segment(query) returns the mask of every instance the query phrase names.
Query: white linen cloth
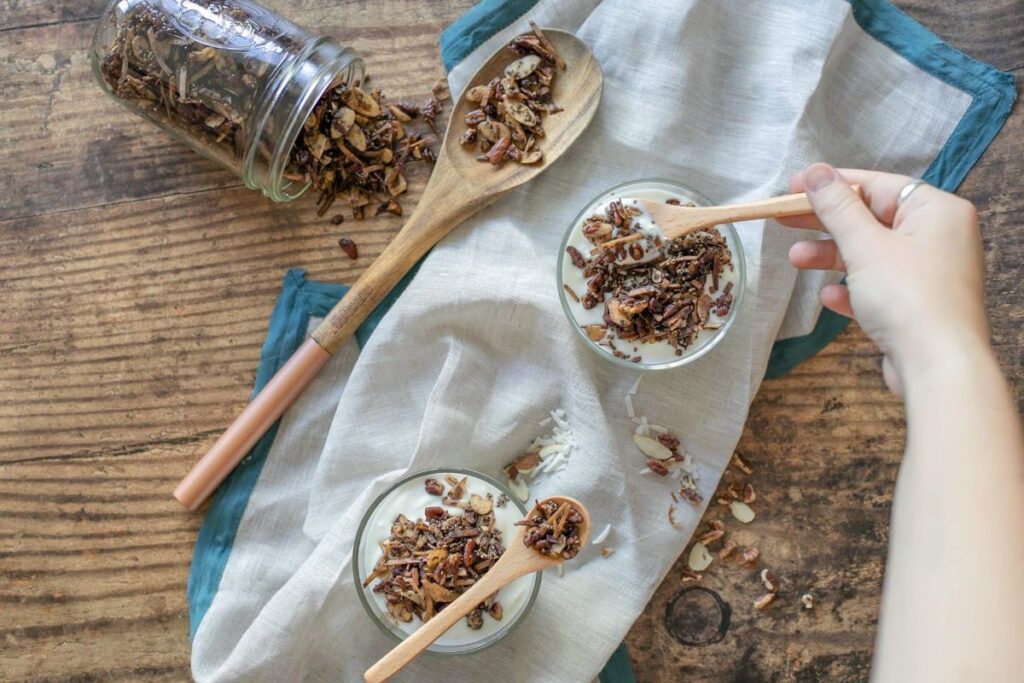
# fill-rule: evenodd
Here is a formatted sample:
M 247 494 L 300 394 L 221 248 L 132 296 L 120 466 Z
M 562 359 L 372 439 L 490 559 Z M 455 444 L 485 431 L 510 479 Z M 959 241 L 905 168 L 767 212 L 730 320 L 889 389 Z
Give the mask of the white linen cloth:
M 605 560 L 592 548 L 568 566 L 564 579 L 550 573 L 526 622 L 499 645 L 469 657 L 421 656 L 398 679 L 414 681 L 588 681 L 594 678 L 684 547 L 703 510 L 679 504 L 680 530 L 667 524 L 670 482 L 642 473 L 623 399 L 638 375 L 616 368 L 582 346 L 561 311 L 555 276 L 559 242 L 568 223 L 584 204 L 615 183 L 645 177 L 676 178 L 721 203 L 785 193 L 790 175 L 814 160 L 921 175 L 970 105 L 970 96 L 923 72 L 862 31 L 843 0 L 796 0 L 765 3 L 713 0 L 637 3 L 630 0 L 542 0 L 529 14 L 539 24 L 574 31 L 591 47 L 606 75 L 603 101 L 592 127 L 564 158 L 537 179 L 468 221 L 438 245 L 361 353 L 350 344 L 285 417 L 241 524 L 221 585 L 193 643 L 193 672 L 199 681 L 353 681 L 394 645 L 370 621 L 356 595 L 350 564 L 355 531 L 367 506 L 383 489 L 407 472 L 434 466 L 466 466 L 494 474 L 544 430 L 537 423 L 553 408 L 565 408 L 579 446 L 563 471 L 534 480 L 534 495 L 567 494 L 586 502 L 597 532 L 609 523 L 615 554 Z M 740 225 L 747 261 L 747 293 L 736 326 L 712 353 L 678 371 L 646 375 L 635 398 L 636 410 L 677 433 L 697 464 L 701 493 L 709 500 L 738 440 L 774 339 L 809 333 L 820 310 L 815 293 L 828 275 L 797 275 L 785 258 L 790 243 L 806 235 L 765 222 Z M 489 40 L 450 73 L 451 90 L 457 94 L 488 54 L 527 25 L 526 16 Z

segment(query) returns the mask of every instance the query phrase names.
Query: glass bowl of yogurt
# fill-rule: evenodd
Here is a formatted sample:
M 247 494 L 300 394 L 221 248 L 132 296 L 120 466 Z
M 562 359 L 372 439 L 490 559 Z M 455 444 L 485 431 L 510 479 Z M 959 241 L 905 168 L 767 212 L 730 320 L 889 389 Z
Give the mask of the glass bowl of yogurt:
M 357 592 L 370 618 L 389 636 L 399 641 L 415 632 L 423 623 L 422 604 L 411 610 L 393 606 L 390 610 L 385 595 L 373 588 L 382 582 L 380 577 L 370 579 L 385 553 L 382 543 L 392 541 L 392 530 L 399 524 L 407 530 L 444 512 L 446 519 L 477 514 L 472 505 L 490 505 L 489 515 L 493 515 L 493 526 L 484 515 L 484 527 L 501 533 L 485 533 L 491 543 L 481 539 L 482 550 L 475 553 L 473 564 L 478 568 L 498 551 L 495 539 L 506 547 L 516 535 L 515 523 L 525 517 L 528 511 L 506 486 L 481 473 L 461 467 L 425 470 L 407 475 L 391 486 L 371 504 L 357 531 L 353 557 L 353 568 Z M 497 642 L 513 630 L 533 605 L 540 587 L 541 576 L 539 572 L 517 579 L 501 589 L 493 599 L 495 604 L 475 615 L 477 628 L 472 628 L 470 618 L 463 618 L 429 647 L 428 651 L 446 654 L 466 654 L 484 649 Z M 429 558 L 417 566 L 417 585 L 422 586 L 420 575 L 428 575 Z M 429 544 L 415 553 L 417 557 L 430 557 Z M 457 500 L 452 497 L 459 482 L 465 481 L 464 488 Z M 423 601 L 423 591 L 415 591 L 415 599 Z M 465 551 L 464 546 L 459 546 L 459 557 Z M 452 525 L 454 533 L 459 533 L 460 527 Z M 412 608 L 412 602 L 402 602 Z
M 588 203 L 570 223 L 560 246 L 557 275 L 560 300 L 567 318 L 586 346 L 608 361 L 633 370 L 648 371 L 675 368 L 701 358 L 719 344 L 734 324 L 745 290 L 745 255 L 735 227 L 729 223 L 682 238 L 685 242 L 667 240 L 637 200 L 650 200 L 710 207 L 714 203 L 694 188 L 665 179 L 641 179 L 613 186 Z M 623 283 L 616 294 L 604 290 L 612 280 Z M 685 291 L 690 300 L 674 300 L 674 291 Z M 603 242 L 619 245 L 613 249 L 600 247 Z M 691 270 L 697 274 L 694 280 L 683 274 Z M 632 242 L 623 241 L 623 237 L 642 238 Z

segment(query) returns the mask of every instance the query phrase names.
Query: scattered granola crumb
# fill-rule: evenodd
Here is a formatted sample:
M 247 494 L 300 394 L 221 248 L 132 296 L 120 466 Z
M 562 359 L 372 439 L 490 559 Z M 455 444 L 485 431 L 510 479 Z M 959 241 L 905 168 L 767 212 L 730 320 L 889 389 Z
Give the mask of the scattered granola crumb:
M 759 575 L 762 583 L 768 591 L 775 593 L 778 592 L 778 583 L 774 574 L 770 569 L 764 568 Z
M 754 607 L 759 610 L 765 610 L 773 603 L 777 596 L 778 595 L 772 591 L 761 596 L 754 601 Z
M 725 540 L 719 552 L 719 558 L 723 560 L 727 558 L 734 552 L 737 547 L 737 545 L 734 541 L 730 540 Z
M 747 462 L 739 452 L 735 452 L 733 458 L 733 464 L 745 474 L 749 475 L 753 473 L 753 470 Z
M 611 556 L 615 551 L 615 549 L 610 547 L 603 547 L 601 550 L 601 557 L 607 558 Z
M 687 567 L 684 567 L 682 571 L 682 582 L 687 583 L 687 582 L 698 581 L 702 580 L 703 576 L 702 574 L 695 572 Z
M 809 610 L 814 608 L 814 601 L 813 596 L 809 593 L 805 593 L 800 598 L 804 609 Z
M 753 566 L 756 562 L 759 556 L 759 552 L 757 548 L 752 546 L 744 549 L 738 557 L 738 564 L 745 566 Z

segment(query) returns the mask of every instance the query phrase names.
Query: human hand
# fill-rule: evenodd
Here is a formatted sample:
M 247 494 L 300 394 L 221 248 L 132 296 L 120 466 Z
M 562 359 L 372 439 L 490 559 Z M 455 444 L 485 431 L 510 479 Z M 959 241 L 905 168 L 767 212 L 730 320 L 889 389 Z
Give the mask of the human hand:
M 841 314 L 852 317 L 885 354 L 883 370 L 888 387 L 899 394 L 911 375 L 987 342 L 988 330 L 983 301 L 984 265 L 976 210 L 972 203 L 928 185 L 918 186 L 898 208 L 897 195 L 912 179 L 906 176 L 863 170 L 837 170 L 825 164 L 814 164 L 791 179 L 792 192 L 807 191 L 816 214 L 780 220 L 789 227 L 827 229 L 833 239 L 797 242 L 789 252 L 790 261 L 798 268 L 846 271 L 846 285 L 828 285 L 820 292 L 823 305 Z M 853 182 L 862 185 L 863 201 L 848 185 Z

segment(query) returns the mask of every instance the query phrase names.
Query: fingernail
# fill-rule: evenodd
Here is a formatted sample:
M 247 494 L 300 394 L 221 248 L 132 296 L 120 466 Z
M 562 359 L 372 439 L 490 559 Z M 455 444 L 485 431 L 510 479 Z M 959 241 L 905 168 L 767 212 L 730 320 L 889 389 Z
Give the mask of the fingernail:
M 828 164 L 819 163 L 811 166 L 804 172 L 804 181 L 806 189 L 810 192 L 816 192 L 823 189 L 835 181 L 836 177 L 834 169 Z

